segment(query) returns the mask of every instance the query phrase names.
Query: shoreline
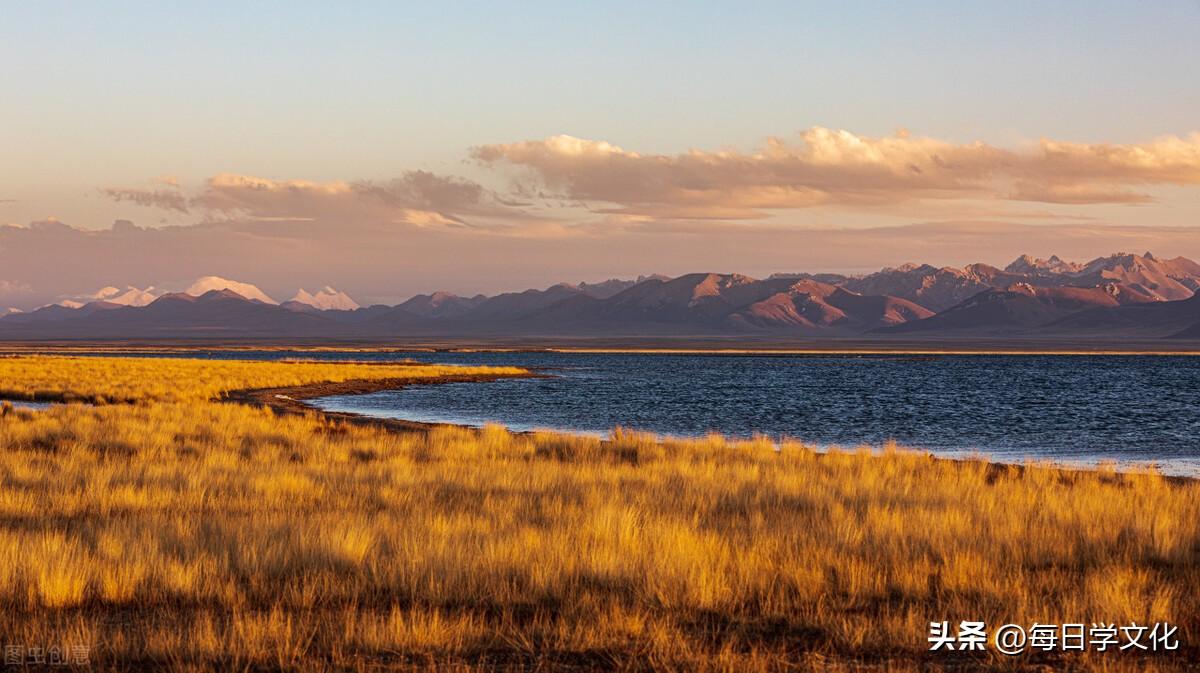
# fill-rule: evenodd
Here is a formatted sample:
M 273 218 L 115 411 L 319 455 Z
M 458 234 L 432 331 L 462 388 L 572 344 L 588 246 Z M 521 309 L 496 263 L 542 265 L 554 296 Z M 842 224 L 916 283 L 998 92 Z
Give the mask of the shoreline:
M 537 351 L 522 351 L 460 350 L 455 352 L 542 352 L 572 354 L 633 354 L 656 355 L 921 355 L 938 356 L 978 355 L 995 356 L 1001 355 L 1022 356 L 1152 356 L 1193 357 L 1200 356 L 1200 350 L 1171 350 L 1163 351 L 1141 350 L 1023 350 L 991 349 L 778 349 L 695 349 L 581 348 L 551 348 Z
M 1154 340 L 1030 340 L 997 338 L 893 341 L 879 340 L 733 340 L 700 338 L 624 339 L 547 339 L 525 340 L 414 339 L 401 342 L 382 342 L 295 341 L 240 339 L 204 341 L 171 340 L 123 341 L 75 341 L 43 342 L 0 341 L 0 357 L 39 354 L 86 355 L 90 353 L 110 355 L 149 353 L 191 354 L 207 352 L 280 352 L 370 354 L 401 353 L 540 353 L 595 354 L 800 356 L 809 355 L 893 355 L 1140 356 L 1200 357 L 1200 343 L 1188 341 Z
M 449 375 L 434 377 L 394 377 L 382 379 L 357 379 L 340 382 L 324 382 L 292 386 L 231 390 L 209 401 L 216 403 L 235 403 L 268 408 L 280 415 L 316 415 L 326 420 L 382 429 L 389 432 L 426 433 L 437 428 L 458 428 L 478 433 L 480 426 L 459 422 L 419 421 L 384 417 L 349 411 L 330 411 L 308 404 L 307 400 L 340 395 L 359 395 L 388 390 L 399 390 L 412 385 L 434 385 L 450 383 L 484 383 L 507 379 L 549 378 L 545 368 L 530 368 L 521 373 Z M 1029 464 L 1063 473 L 1096 473 L 1105 469 L 1104 462 L 1111 462 L 1114 474 L 1136 474 L 1154 467 L 1154 461 L 1122 467 L 1118 461 L 1097 461 L 1093 464 L 1062 464 L 1045 458 L 1025 457 L 1021 462 L 1000 460 L 988 454 L 959 449 L 956 456 L 944 455 L 922 447 L 898 446 L 899 451 L 930 456 L 933 460 L 958 462 L 979 461 L 994 469 L 1015 469 L 1022 472 Z M 0 399 L 0 403 L 68 404 L 75 403 L 97 406 L 90 401 L 63 394 L 43 394 L 20 398 Z M 566 429 L 542 429 L 514 430 L 501 424 L 508 433 L 518 436 L 546 432 L 568 436 L 599 436 L 602 444 L 609 444 L 608 434 Z M 867 449 L 874 453 L 885 446 L 868 444 L 817 446 L 792 438 L 819 456 L 834 448 L 843 453 Z M 1190 483 L 1200 480 L 1200 474 L 1165 474 L 1158 468 L 1158 475 L 1171 482 Z M 702 438 L 648 432 L 661 442 L 697 440 Z M 375 365 L 420 364 L 415 362 L 358 361 L 354 364 Z
M 231 391 L 218 401 L 264 406 L 279 414 L 301 415 L 314 414 L 327 420 L 344 422 L 363 427 L 373 427 L 392 432 L 427 433 L 436 428 L 456 428 L 477 432 L 482 428 L 473 425 L 449 422 L 427 422 L 375 416 L 355 412 L 329 411 L 308 404 L 306 400 L 338 395 L 356 395 L 389 390 L 398 390 L 411 385 L 436 385 L 450 383 L 485 383 L 504 379 L 545 378 L 551 376 L 531 370 L 528 374 L 451 376 L 432 379 L 400 379 L 358 380 L 339 383 L 322 383 L 299 386 Z M 896 447 L 899 451 L 929 456 L 933 460 L 959 463 L 978 461 L 995 471 L 1012 469 L 1022 472 L 1032 466 L 1056 471 L 1067 475 L 1102 473 L 1101 465 L 1068 465 L 1028 459 L 1033 462 L 1005 462 L 982 453 L 977 459 L 967 455 L 956 457 L 940 455 L 930 450 L 917 447 Z M 1175 485 L 1200 482 L 1200 476 L 1158 473 L 1163 479 Z M 869 448 L 873 455 L 883 446 L 862 445 L 833 447 L 844 453 L 854 452 L 863 447 Z M 686 441 L 691 438 L 651 433 L 660 441 Z M 1139 468 L 1121 469 L 1118 464 L 1111 471 L 1116 475 L 1139 474 Z M 829 447 L 818 448 L 796 440 L 820 457 L 826 455 Z M 517 431 L 502 425 L 506 431 L 515 436 L 529 435 L 540 431 L 534 430 Z M 583 432 L 564 430 L 546 430 L 552 433 L 570 436 L 584 436 Z M 606 436 L 599 438 L 602 445 L 610 444 L 610 439 Z
M 336 383 L 328 382 L 287 387 L 250 389 L 231 391 L 215 401 L 253 405 L 270 408 L 275 413 L 285 415 L 297 415 L 316 414 L 326 419 L 342 421 L 361 426 L 376 427 L 392 431 L 411 432 L 426 432 L 437 427 L 471 427 L 465 425 L 446 423 L 429 423 L 377 417 L 350 412 L 333 412 L 323 410 L 306 403 L 306 400 L 339 395 L 359 395 L 388 390 L 399 390 L 412 385 L 435 385 L 453 383 L 484 383 L 507 379 L 544 378 L 548 375 L 531 370 L 523 374 L 460 375 L 423 378 L 360 379 Z

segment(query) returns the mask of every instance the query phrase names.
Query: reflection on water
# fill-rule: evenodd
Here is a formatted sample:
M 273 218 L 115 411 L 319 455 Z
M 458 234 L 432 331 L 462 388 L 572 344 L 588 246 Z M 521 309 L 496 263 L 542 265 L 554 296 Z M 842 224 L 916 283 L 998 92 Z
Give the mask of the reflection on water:
M 41 402 L 35 402 L 20 400 L 6 400 L 0 399 L 0 406 L 5 405 L 10 405 L 14 408 L 18 409 L 41 410 L 51 407 L 51 403 Z

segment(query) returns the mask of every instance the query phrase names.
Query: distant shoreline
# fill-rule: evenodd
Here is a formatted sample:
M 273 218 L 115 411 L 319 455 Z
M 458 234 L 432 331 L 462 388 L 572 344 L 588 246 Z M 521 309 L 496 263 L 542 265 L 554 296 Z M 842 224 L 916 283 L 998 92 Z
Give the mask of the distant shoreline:
M 723 348 L 701 349 L 665 348 L 549 348 L 540 352 L 583 354 L 608 354 L 719 355 L 723 354 L 736 355 L 1008 355 L 1027 356 L 1032 355 L 1097 356 L 1154 355 L 1161 356 L 1200 356 L 1200 347 L 1196 350 L 1044 350 L 990 349 L 930 349 L 926 350 L 908 349 L 741 349 Z
M 1160 340 L 1142 341 L 1064 341 L 981 339 L 888 341 L 884 340 L 741 340 L 711 338 L 671 338 L 506 340 L 478 339 L 423 339 L 400 342 L 360 342 L 329 340 L 308 340 L 250 339 L 205 341 L 185 340 L 109 341 L 72 341 L 0 342 L 0 355 L 55 354 L 131 354 L 151 352 L 174 353 L 198 353 L 208 351 L 290 351 L 316 353 L 492 352 L 498 353 L 643 354 L 688 355 L 999 355 L 1129 356 L 1133 355 L 1200 356 L 1200 342 Z

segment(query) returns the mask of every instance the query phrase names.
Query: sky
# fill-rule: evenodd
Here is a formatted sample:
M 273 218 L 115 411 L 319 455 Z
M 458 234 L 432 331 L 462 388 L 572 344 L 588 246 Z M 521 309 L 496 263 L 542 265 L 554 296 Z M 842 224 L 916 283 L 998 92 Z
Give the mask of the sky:
M 858 272 L 914 261 L 953 266 L 978 261 L 1002 265 L 1020 253 L 1085 258 L 1121 251 L 1200 257 L 1200 0 L 1154 2 L 609 3 L 268 3 L 0 3 L 0 305 L 24 308 L 108 286 L 178 286 L 204 274 L 253 282 L 279 296 L 331 284 L 366 302 L 388 302 L 436 289 L 475 294 L 651 273 L 825 271 Z

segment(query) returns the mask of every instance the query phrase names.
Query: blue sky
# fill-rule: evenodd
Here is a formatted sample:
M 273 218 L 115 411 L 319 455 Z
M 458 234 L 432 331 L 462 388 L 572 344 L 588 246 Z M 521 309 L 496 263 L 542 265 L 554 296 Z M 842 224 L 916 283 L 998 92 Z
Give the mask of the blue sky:
M 1159 2 L 979 3 L 589 3 L 192 3 L 3 3 L 0 86 L 6 93 L 0 116 L 8 155 L 0 180 L 29 182 L 18 175 L 31 163 L 46 170 L 59 161 L 63 179 L 133 179 L 165 173 L 205 175 L 224 170 L 325 179 L 386 174 L 400 167 L 452 167 L 468 146 L 568 133 L 652 152 L 753 145 L 766 136 L 821 125 L 877 136 L 900 127 L 950 140 L 1004 143 L 1047 136 L 1078 141 L 1130 142 L 1195 130 L 1200 94 L 1194 67 L 1200 62 L 1200 4 L 1193 0 Z

